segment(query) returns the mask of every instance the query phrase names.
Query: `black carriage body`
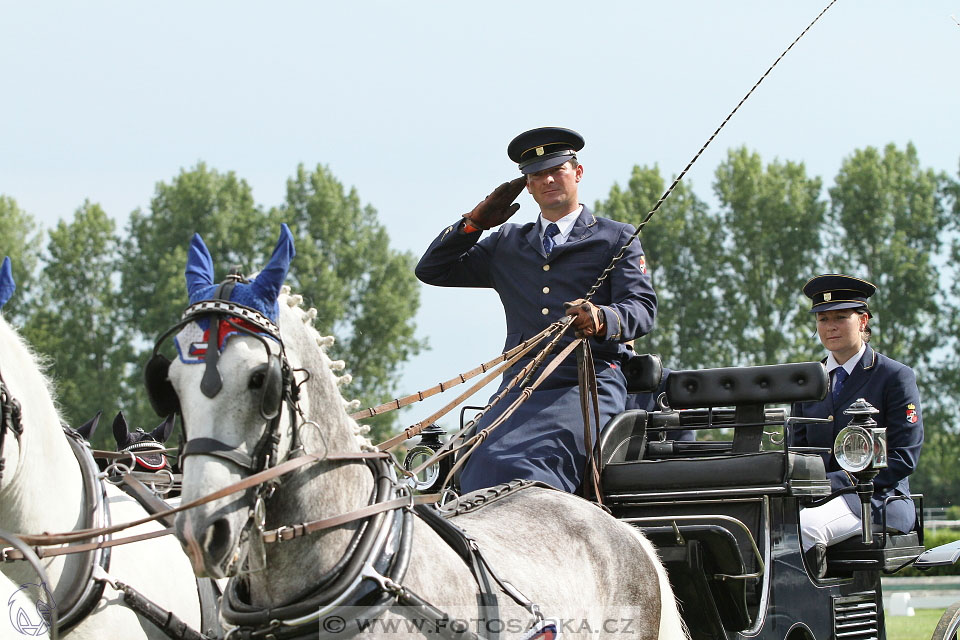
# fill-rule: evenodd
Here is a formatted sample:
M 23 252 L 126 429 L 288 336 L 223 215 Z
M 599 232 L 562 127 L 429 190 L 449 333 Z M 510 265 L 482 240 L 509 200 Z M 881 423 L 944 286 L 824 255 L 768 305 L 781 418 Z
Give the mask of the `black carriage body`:
M 885 638 L 880 575 L 908 563 L 924 549 L 916 532 L 902 537 L 878 534 L 870 546 L 856 539 L 829 548 L 827 577 L 816 579 L 801 550 L 798 516 L 800 505 L 831 494 L 821 455 L 808 449 L 788 450 L 785 444 L 789 420 L 785 410 L 768 406 L 819 397 L 827 390 L 826 374 L 819 362 L 672 373 L 666 385 L 670 412 L 629 411 L 614 418 L 601 434 L 600 446 L 604 501 L 616 517 L 642 529 L 659 550 L 693 640 L 721 638 L 868 640 Z M 672 442 L 662 438 L 667 429 L 731 429 L 731 441 Z

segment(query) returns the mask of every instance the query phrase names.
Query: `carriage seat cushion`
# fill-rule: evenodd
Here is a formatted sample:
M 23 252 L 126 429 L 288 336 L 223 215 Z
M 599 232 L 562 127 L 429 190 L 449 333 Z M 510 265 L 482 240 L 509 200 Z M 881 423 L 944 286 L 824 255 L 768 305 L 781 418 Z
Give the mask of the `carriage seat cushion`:
M 662 490 L 694 490 L 715 487 L 725 487 L 782 485 L 788 480 L 821 480 L 826 478 L 822 458 L 818 455 L 773 451 L 767 452 L 656 460 L 645 460 L 629 462 L 610 462 L 602 468 L 602 483 L 606 493 Z

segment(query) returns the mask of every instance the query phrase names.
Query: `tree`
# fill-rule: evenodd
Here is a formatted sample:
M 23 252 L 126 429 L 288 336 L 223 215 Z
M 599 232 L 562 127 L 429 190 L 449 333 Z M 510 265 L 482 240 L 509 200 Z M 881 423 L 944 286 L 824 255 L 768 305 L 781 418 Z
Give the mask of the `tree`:
M 870 303 L 883 353 L 922 371 L 936 348 L 942 343 L 942 333 L 936 330 L 945 292 L 941 289 L 935 257 L 941 251 L 941 233 L 949 221 L 945 201 L 946 175 L 920 168 L 916 150 L 911 143 L 902 152 L 890 143 L 881 153 L 874 147 L 856 151 L 843 162 L 830 193 L 831 201 L 829 223 L 840 232 L 833 235 L 831 245 L 833 258 L 830 262 L 838 270 L 862 277 L 879 286 Z
M 386 231 L 377 219 L 376 209 L 363 205 L 355 189 L 348 192 L 326 167 L 318 166 L 310 173 L 300 164 L 293 179 L 288 180 L 286 204 L 270 213 L 273 218 L 288 223 L 296 238 L 297 256 L 291 269 L 291 277 L 296 291 L 318 310 L 317 327 L 321 332 L 334 334 L 338 339 L 330 355 L 346 360 L 353 382 L 344 394 L 356 397 L 366 406 L 382 403 L 395 396 L 397 375 L 403 363 L 427 345 L 414 337 L 415 327 L 413 319 L 419 306 L 419 287 L 413 274 L 415 259 L 411 254 L 390 249 Z M 396 413 L 389 413 L 367 420 L 377 437 L 386 436 L 395 420 Z
M 67 423 L 76 426 L 103 410 L 108 414 L 120 408 L 126 364 L 132 357 L 128 333 L 117 313 L 120 298 L 115 281 L 117 242 L 115 224 L 98 205 L 88 201 L 76 210 L 72 223 L 62 221 L 49 233 L 48 256 L 41 275 L 42 291 L 39 301 L 24 330 L 26 336 L 37 350 L 49 356 L 62 414 Z M 97 446 L 104 446 L 109 430 L 103 430 Z
M 121 290 L 126 309 L 125 318 L 137 342 L 148 345 L 136 358 L 138 364 L 130 373 L 129 384 L 134 393 L 129 397 L 127 410 L 133 424 L 150 424 L 155 418 L 142 390 L 142 370 L 157 336 L 178 320 L 188 301 L 183 273 L 186 262 L 186 251 L 193 233 L 199 232 L 213 255 L 220 279 L 224 278 L 232 266 L 240 265 L 247 274 L 266 263 L 275 242 L 277 229 L 262 208 L 256 205 L 249 184 L 231 172 L 224 174 L 208 168 L 202 161 L 195 168 L 181 171 L 170 183 L 158 183 L 148 212 L 137 210 L 130 215 L 127 237 L 122 245 Z
M 4 305 L 3 313 L 6 319 L 21 325 L 29 314 L 29 306 L 34 293 L 35 276 L 42 240 L 33 217 L 19 208 L 15 200 L 11 197 L 0 195 L 0 229 L 4 229 L 0 237 L 0 262 L 5 255 L 10 257 L 12 271 L 17 288 L 15 295 Z
M 723 341 L 731 356 L 730 365 L 754 365 L 810 359 L 816 352 L 809 336 L 812 328 L 801 292 L 802 287 L 821 263 L 822 249 L 821 229 L 825 219 L 826 204 L 820 199 L 821 179 L 808 177 L 803 163 L 773 161 L 764 168 L 760 156 L 742 147 L 728 152 L 727 159 L 716 169 L 714 190 L 721 204 L 721 217 L 725 238 L 723 245 L 723 275 L 719 281 L 726 317 Z
M 960 484 L 960 405 L 957 400 L 960 396 L 960 362 L 958 338 L 960 334 L 960 273 L 957 266 L 960 262 L 960 241 L 957 234 L 960 229 L 960 182 L 939 175 L 941 209 L 951 212 L 947 228 L 950 232 L 949 258 L 945 261 L 938 257 L 933 260 L 941 272 L 939 282 L 949 284 L 938 300 L 939 320 L 926 329 L 940 338 L 940 348 L 935 352 L 942 356 L 934 360 L 921 388 L 924 411 L 925 444 L 912 488 L 923 492 L 927 504 L 940 506 L 957 505 L 956 487 Z
M 706 205 L 684 183 L 677 186 L 641 233 L 646 261 L 658 298 L 658 315 L 655 329 L 646 337 L 636 342 L 635 347 L 640 352 L 649 351 L 660 355 L 665 365 L 674 369 L 724 366 L 730 359 L 717 335 L 726 314 L 719 303 L 719 261 L 722 238 L 719 220 L 710 214 Z M 614 184 L 605 203 L 597 201 L 595 208 L 598 214 L 637 226 L 653 207 L 666 188 L 658 167 L 635 166 L 626 190 Z
M 130 218 L 128 239 L 123 243 L 122 293 L 129 306 L 129 320 L 139 339 L 151 345 L 157 336 L 176 321 L 187 302 L 183 273 L 188 243 L 194 231 L 202 234 L 218 269 L 217 279 L 224 278 L 233 264 L 249 275 L 266 263 L 274 247 L 280 222 L 288 222 L 295 236 L 297 254 L 287 278 L 293 289 L 318 309 L 318 329 L 339 338 L 331 354 L 347 361 L 355 383 L 343 391 L 367 404 L 377 404 L 393 396 L 394 377 L 402 363 L 424 346 L 412 336 L 419 295 L 413 272 L 413 256 L 391 251 L 385 229 L 377 221 L 374 208 L 361 205 L 356 191 L 346 192 L 325 167 L 309 173 L 301 166 L 289 181 L 285 205 L 267 211 L 255 203 L 249 184 L 232 173 L 221 174 L 200 162 L 194 169 L 183 171 L 169 184 L 158 183 L 149 212 L 135 211 Z M 141 422 L 153 416 L 142 392 L 131 400 L 133 413 Z M 393 412 L 374 419 L 371 424 L 383 434 L 396 418 Z M 139 391 L 142 365 L 150 348 L 142 353 L 130 383 Z

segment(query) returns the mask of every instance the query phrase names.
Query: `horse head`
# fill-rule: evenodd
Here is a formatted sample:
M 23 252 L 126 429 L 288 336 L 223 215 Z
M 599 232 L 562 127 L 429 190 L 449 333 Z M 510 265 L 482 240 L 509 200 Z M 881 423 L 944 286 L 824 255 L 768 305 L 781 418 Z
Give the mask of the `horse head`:
M 187 286 L 191 302 L 175 341 L 179 355 L 166 373 L 182 414 L 186 441 L 181 459 L 184 503 L 201 497 L 304 452 L 359 450 L 358 427 L 348 416 L 338 387 L 349 378 L 333 375 L 343 364 L 331 361 L 324 351 L 333 338 L 322 338 L 311 325 L 317 311 L 300 309 L 301 297 L 291 295 L 283 283 L 294 252 L 291 231 L 284 225 L 269 265 L 250 281 L 235 278 L 228 291 L 213 282 L 213 262 L 200 236 L 193 237 L 186 270 Z M 287 512 L 316 513 L 319 496 L 315 493 L 309 499 L 298 490 L 305 483 L 317 483 L 324 466 L 322 462 L 310 473 L 297 474 L 215 500 L 182 514 L 176 521 L 176 531 L 198 574 L 225 577 L 256 568 L 263 553 L 260 538 L 263 528 L 281 520 Z M 335 495 L 329 503 L 336 506 L 341 498 Z
M 167 459 L 163 454 L 164 444 L 171 434 L 175 424 L 176 414 L 171 414 L 153 430 L 147 434 L 141 427 L 131 432 L 122 411 L 116 415 L 113 424 L 113 432 L 117 451 L 130 453 L 137 469 L 150 472 L 160 470 L 168 467 Z

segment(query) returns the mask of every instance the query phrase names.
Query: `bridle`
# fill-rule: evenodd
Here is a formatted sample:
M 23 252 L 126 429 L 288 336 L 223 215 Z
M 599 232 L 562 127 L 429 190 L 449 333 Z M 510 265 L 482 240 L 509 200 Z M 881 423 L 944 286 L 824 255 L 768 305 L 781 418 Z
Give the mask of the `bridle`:
M 5 438 L 8 431 L 12 433 L 19 443 L 23 430 L 21 405 L 17 399 L 12 396 L 3 378 L 2 371 L 0 371 L 0 480 L 2 480 L 5 464 L 3 453 Z
M 267 362 L 255 368 L 252 374 L 259 383 L 258 412 L 268 424 L 249 455 L 237 447 L 213 437 L 186 438 L 187 424 L 184 420 L 185 441 L 179 453 L 181 464 L 188 456 L 205 455 L 225 460 L 251 475 L 270 469 L 278 464 L 278 449 L 281 439 L 280 427 L 283 403 L 288 404 L 290 421 L 293 428 L 293 440 L 287 457 L 296 456 L 301 450 L 297 417 L 302 414 L 299 404 L 299 386 L 295 382 L 278 326 L 258 310 L 228 301 L 234 286 L 244 278 L 235 272 L 218 287 L 213 299 L 197 302 L 186 309 L 178 322 L 161 335 L 155 344 L 153 354 L 145 367 L 145 382 L 151 405 L 162 416 L 175 412 L 182 413 L 178 398 L 168 378 L 170 360 L 159 351 L 166 339 L 189 323 L 206 319 L 209 323 L 207 347 L 204 359 L 204 372 L 200 385 L 201 392 L 211 399 L 222 390 L 222 379 L 218 366 L 222 327 L 256 339 L 262 344 L 267 354 Z M 256 486 L 250 493 L 247 521 L 240 533 L 239 545 L 248 543 L 260 550 L 266 511 L 266 502 L 280 483 L 280 477 Z M 273 352 L 269 340 L 279 343 L 279 354 Z M 235 552 L 230 558 L 231 563 L 238 559 Z M 253 555 L 247 555 L 248 567 Z

